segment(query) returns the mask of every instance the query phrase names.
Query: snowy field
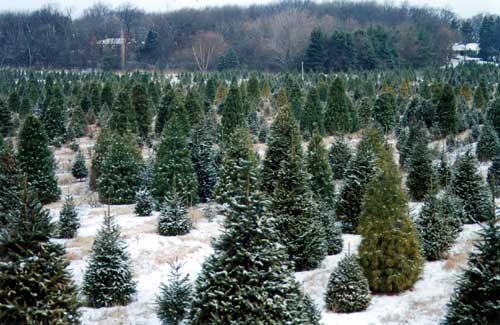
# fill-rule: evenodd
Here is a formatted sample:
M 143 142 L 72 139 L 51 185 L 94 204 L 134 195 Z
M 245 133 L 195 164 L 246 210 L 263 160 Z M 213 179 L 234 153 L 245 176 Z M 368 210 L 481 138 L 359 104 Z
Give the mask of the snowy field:
M 191 281 L 195 279 L 205 258 L 212 253 L 211 241 L 221 233 L 223 222 L 223 216 L 218 216 L 211 221 L 204 219 L 201 205 L 189 210 L 195 227 L 188 235 L 173 237 L 164 237 L 157 234 L 158 211 L 150 217 L 136 217 L 133 212 L 134 205 L 116 205 L 109 208 L 122 230 L 122 235 L 127 243 L 138 291 L 134 301 L 126 306 L 96 309 L 84 307 L 81 311 L 83 324 L 98 324 L 115 325 L 119 324 L 152 325 L 161 324 L 155 313 L 155 301 L 161 283 L 166 281 L 169 268 L 168 263 L 178 258 L 184 264 L 183 272 L 189 273 Z M 331 271 L 345 254 L 356 251 L 361 240 L 359 235 L 344 235 L 344 248 L 341 254 L 326 257 L 319 268 L 311 271 L 296 273 L 296 277 L 301 284 L 305 292 L 309 294 L 322 312 L 322 321 L 324 325 L 349 324 L 438 324 L 445 314 L 445 306 L 449 299 L 457 278 L 467 261 L 467 254 L 471 251 L 479 225 L 466 225 L 446 260 L 425 263 L 423 275 L 413 289 L 398 295 L 374 295 L 368 309 L 363 312 L 348 314 L 339 314 L 325 311 L 323 298 Z M 76 238 L 67 240 L 60 239 L 54 240 L 65 245 L 72 272 L 77 285 L 81 286 L 91 247 L 96 234 L 101 225 L 107 206 L 96 206 L 97 197 L 95 193 L 89 192 L 87 182 L 79 182 L 72 177 L 70 171 L 72 161 L 75 155 L 69 148 L 56 149 L 56 158 L 58 162 L 58 179 L 64 195 L 71 194 L 75 199 L 78 209 L 81 225 Z M 62 205 L 62 200 L 47 206 L 56 221 Z M 88 150 L 93 144 L 89 138 L 82 138 L 79 143 L 82 150 L 88 158 Z M 420 204 L 411 203 L 411 209 L 414 213 L 420 208 Z M 480 170 L 484 176 L 487 165 L 483 164 Z M 87 160 L 88 168 L 91 163 Z M 264 148 L 259 148 L 262 153 Z

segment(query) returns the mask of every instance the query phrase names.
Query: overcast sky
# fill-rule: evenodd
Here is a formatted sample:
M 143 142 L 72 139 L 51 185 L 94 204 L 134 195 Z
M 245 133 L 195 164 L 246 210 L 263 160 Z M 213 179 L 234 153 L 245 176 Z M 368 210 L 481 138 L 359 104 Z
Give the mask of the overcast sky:
M 272 2 L 274 0 L 142 0 L 138 1 L 128 0 L 103 0 L 102 2 L 114 7 L 127 2 L 135 4 L 138 7 L 150 11 L 160 11 L 173 10 L 188 7 L 192 7 L 196 8 L 208 6 L 231 4 L 260 4 Z M 489 13 L 500 14 L 500 0 L 405 0 L 382 1 L 376 0 L 379 2 L 386 2 L 398 4 L 405 2 L 415 5 L 422 6 L 443 7 L 452 10 L 460 16 L 466 18 L 471 17 L 479 13 Z M 99 1 L 89 0 L 0 0 L 0 10 L 31 10 L 39 8 L 44 4 L 50 3 L 56 5 L 61 9 L 65 9 L 69 8 L 74 16 L 81 14 L 85 8 L 87 8 Z

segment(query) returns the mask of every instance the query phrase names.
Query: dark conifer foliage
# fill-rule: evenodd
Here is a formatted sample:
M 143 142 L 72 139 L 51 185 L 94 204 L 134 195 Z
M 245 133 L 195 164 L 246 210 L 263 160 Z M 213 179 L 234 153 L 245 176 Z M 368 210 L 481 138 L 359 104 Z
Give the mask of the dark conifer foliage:
M 170 84 L 168 83 L 167 85 L 159 106 L 155 124 L 155 133 L 157 137 L 161 135 L 166 122 L 171 118 L 172 112 L 176 109 L 177 101 L 175 97 L 175 93 Z
M 390 90 L 379 95 L 375 101 L 373 111 L 373 117 L 375 121 L 380 125 L 385 133 L 392 131 L 397 121 L 397 115 L 396 100 L 395 96 Z
M 333 206 L 335 193 L 335 186 L 332 171 L 328 159 L 328 152 L 322 143 L 322 138 L 320 134 L 316 132 L 309 144 L 306 159 L 306 169 L 310 176 L 310 187 L 314 195 L 316 201 L 321 205 L 325 205 L 331 208 Z
M 134 110 L 137 123 L 138 134 L 142 142 L 147 144 L 151 144 L 151 138 L 152 110 L 152 103 L 145 86 L 141 83 L 136 83 L 132 89 L 132 97 L 131 95 L 133 111 Z
M 0 98 L 0 134 L 5 137 L 13 135 L 14 127 L 12 116 L 12 112 L 9 109 L 7 105 L 4 100 Z
M 109 125 L 110 129 L 114 132 L 123 135 L 129 132 L 136 134 L 138 131 L 136 114 L 133 108 L 128 88 L 123 88 L 120 92 L 113 103 L 112 107 L 110 120 Z
M 318 131 L 321 135 L 325 135 L 324 119 L 324 115 L 319 96 L 318 90 L 314 87 L 310 89 L 310 90 L 307 96 L 302 119 L 302 128 L 309 136 L 313 135 L 315 131 Z
M 479 140 L 477 144 L 476 151 L 477 159 L 481 162 L 483 162 L 491 160 L 500 154 L 500 142 L 499 138 L 492 125 L 487 123 L 481 130 Z
M 487 178 L 490 188 L 492 188 L 496 197 L 500 197 L 500 155 L 497 155 L 495 159 L 493 161 L 491 166 L 489 167 L 488 172 Z
M 333 142 L 329 150 L 329 154 L 328 156 L 334 179 L 338 180 L 342 179 L 351 159 L 353 155 L 351 150 L 343 138 L 340 138 Z
M 324 47 L 325 37 L 320 29 L 316 28 L 311 32 L 309 44 L 306 50 L 305 55 L 304 68 L 309 71 L 323 72 L 325 70 L 326 56 L 326 51 Z
M 41 121 L 43 122 L 50 144 L 56 145 L 61 144 L 66 136 L 66 118 L 63 95 L 59 86 L 58 85 L 51 87 L 51 92 L 47 92 L 47 97 L 44 104 L 45 108 L 42 112 Z
M 343 133 L 351 132 L 353 128 L 352 114 L 353 106 L 351 101 L 346 92 L 346 87 L 342 77 L 337 77 L 332 83 L 329 90 L 327 105 L 325 113 L 325 129 L 328 134 Z
M 235 79 L 234 81 L 233 79 L 228 95 L 224 101 L 221 121 L 222 129 L 221 128 L 222 134 L 223 143 L 228 144 L 231 138 L 233 133 L 236 128 L 245 126 L 246 117 L 243 111 L 243 104 L 239 88 Z
M 413 149 L 410 157 L 409 158 L 407 169 L 408 173 L 406 181 L 406 185 L 409 191 L 409 195 L 413 200 L 420 201 L 427 195 L 434 193 L 439 189 L 439 180 L 433 168 L 431 155 L 426 143 L 427 142 L 419 141 L 413 145 Z
M 175 236 L 188 234 L 192 227 L 192 221 L 186 209 L 182 198 L 175 191 L 168 194 L 169 196 L 165 197 L 160 209 L 160 214 L 158 222 L 158 230 L 160 235 L 165 236 Z
M 65 199 L 62 210 L 59 215 L 59 222 L 57 225 L 57 232 L 58 238 L 73 238 L 75 237 L 80 226 L 80 222 L 73 198 L 70 196 Z
M 22 180 L 22 173 L 20 169 L 14 152 L 10 144 L 5 142 L 5 141 L 0 133 L 0 229 L 7 221 L 7 214 L 17 210 L 21 204 L 20 200 L 20 196 Z
M 52 151 L 48 148 L 48 139 L 41 122 L 34 116 L 30 115 L 25 120 L 19 135 L 18 146 L 18 153 L 17 158 L 22 171 L 27 178 L 28 185 L 29 189 L 35 193 L 40 201 L 44 204 L 57 201 L 61 194 L 55 175 L 56 165 Z
M 492 103 L 490 108 L 487 113 L 487 119 L 490 125 L 493 126 L 499 138 L 500 136 L 500 93 L 497 93 L 497 97 L 495 99 Z
M 134 211 L 137 216 L 150 216 L 153 210 L 154 206 L 153 198 L 147 189 L 140 189 L 136 194 L 136 205 Z
M 79 180 L 80 180 L 87 177 L 88 175 L 88 170 L 85 163 L 85 159 L 83 153 L 80 151 L 78 151 L 76 157 L 76 158 L 73 164 L 71 172 L 73 176 Z
M 456 101 L 454 92 L 453 88 L 450 84 L 446 84 L 441 94 L 438 99 L 437 109 L 436 114 L 438 125 L 443 135 L 455 134 L 457 132 L 458 124 L 458 118 L 456 106 Z

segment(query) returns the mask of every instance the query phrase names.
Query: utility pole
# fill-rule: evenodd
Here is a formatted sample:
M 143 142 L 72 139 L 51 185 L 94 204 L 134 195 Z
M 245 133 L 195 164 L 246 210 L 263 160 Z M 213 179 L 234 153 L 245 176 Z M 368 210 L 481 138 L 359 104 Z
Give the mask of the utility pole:
M 126 41 L 123 28 L 122 26 L 121 30 L 121 34 L 120 38 L 121 42 L 121 68 L 123 72 L 125 69 L 125 64 L 126 46 Z
M 301 71 L 302 81 L 304 81 L 304 63 L 305 62 L 301 61 Z

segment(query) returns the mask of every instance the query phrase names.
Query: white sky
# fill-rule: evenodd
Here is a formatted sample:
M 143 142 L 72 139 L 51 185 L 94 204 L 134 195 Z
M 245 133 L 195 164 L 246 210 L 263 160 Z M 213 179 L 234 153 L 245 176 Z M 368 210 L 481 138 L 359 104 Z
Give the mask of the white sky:
M 262 4 L 272 2 L 277 0 L 142 0 L 138 1 L 130 0 L 103 0 L 102 2 L 114 7 L 127 2 L 131 3 L 138 7 L 150 12 L 153 11 L 160 12 L 188 7 L 196 8 L 208 6 L 227 5 L 227 4 L 236 5 Z M 391 3 L 398 4 L 406 2 L 412 5 L 437 7 L 449 9 L 456 13 L 460 16 L 466 18 L 471 17 L 479 13 L 487 13 L 500 14 L 500 0 L 400 0 L 391 0 L 387 1 L 376 0 L 382 3 Z M 0 10 L 30 10 L 37 9 L 45 4 L 49 3 L 57 5 L 61 9 L 70 9 L 74 16 L 82 13 L 84 9 L 91 6 L 98 1 L 92 0 L 0 0 Z M 330 0 L 315 0 L 320 2 Z

